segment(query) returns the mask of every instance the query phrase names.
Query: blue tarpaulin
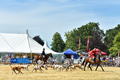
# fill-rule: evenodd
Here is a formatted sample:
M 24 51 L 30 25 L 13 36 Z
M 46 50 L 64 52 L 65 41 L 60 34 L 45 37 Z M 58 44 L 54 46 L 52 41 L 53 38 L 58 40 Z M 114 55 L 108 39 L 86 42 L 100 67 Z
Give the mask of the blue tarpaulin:
M 73 55 L 74 57 L 74 59 L 78 59 L 78 55 L 77 52 L 75 52 L 69 48 L 69 49 L 63 52 L 65 56 L 66 55 Z
M 32 61 L 27 58 L 11 58 L 11 63 L 32 63 L 30 62 Z

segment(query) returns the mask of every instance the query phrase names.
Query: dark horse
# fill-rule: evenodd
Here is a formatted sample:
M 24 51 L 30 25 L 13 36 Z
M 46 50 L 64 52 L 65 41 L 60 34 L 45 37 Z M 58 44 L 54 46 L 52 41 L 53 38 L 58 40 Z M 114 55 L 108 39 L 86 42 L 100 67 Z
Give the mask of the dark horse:
M 87 64 L 88 63 L 89 63 L 89 67 L 91 70 L 92 72 L 92 69 L 90 65 L 92 64 L 97 65 L 96 70 L 96 72 L 99 65 L 102 69 L 103 72 L 104 70 L 101 65 L 100 56 L 101 56 L 101 52 L 99 52 L 96 57 L 96 58 L 95 62 L 92 61 L 90 57 L 85 58 L 84 65 L 84 70 L 85 72 L 85 68 Z
M 52 53 L 48 53 L 50 54 L 45 55 L 45 58 L 43 58 L 44 64 L 46 63 L 49 57 L 53 58 Z M 38 65 L 37 61 L 40 60 L 42 61 L 42 56 L 37 54 L 37 55 L 34 56 L 35 61 Z

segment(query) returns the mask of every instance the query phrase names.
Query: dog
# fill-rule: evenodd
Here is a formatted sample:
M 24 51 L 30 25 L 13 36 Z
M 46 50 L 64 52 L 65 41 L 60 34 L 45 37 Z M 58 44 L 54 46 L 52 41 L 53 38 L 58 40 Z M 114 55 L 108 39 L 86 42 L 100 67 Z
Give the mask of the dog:
M 36 73 L 38 69 L 39 70 L 42 72 L 43 72 L 42 67 L 42 65 L 38 66 L 34 66 L 33 70 L 32 71 L 33 73 L 34 69 Z
M 67 64 L 63 64 L 62 67 L 63 65 L 62 72 L 65 68 L 67 72 L 69 68 L 72 72 L 72 68 L 71 65 Z
M 16 67 L 12 67 L 10 64 L 10 66 L 12 70 L 12 75 L 14 71 L 15 75 L 16 73 L 17 75 L 16 71 L 20 72 L 17 74 L 21 73 L 23 74 L 21 71 L 21 69 L 24 67 L 20 65 Z
M 81 64 L 76 64 L 72 66 L 71 66 L 73 70 L 78 70 L 75 68 L 79 67 L 77 68 L 82 69 Z
M 28 66 L 31 66 L 29 65 L 20 65 L 24 68 L 22 69 L 25 69 L 29 71 Z
M 54 68 L 54 66 L 52 65 L 47 65 L 47 67 Z
M 48 65 L 46 64 L 41 66 L 47 70 L 48 70 Z
M 53 70 L 57 70 L 59 66 L 60 65 L 55 65 L 55 63 L 53 66 Z
M 58 68 L 60 72 L 61 71 L 62 71 L 63 66 L 61 65 L 60 64 Z

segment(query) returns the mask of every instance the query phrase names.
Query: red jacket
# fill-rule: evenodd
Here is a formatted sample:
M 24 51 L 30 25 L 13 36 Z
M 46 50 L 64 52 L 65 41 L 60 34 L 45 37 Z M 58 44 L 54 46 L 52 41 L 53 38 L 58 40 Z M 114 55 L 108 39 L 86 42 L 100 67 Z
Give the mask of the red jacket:
M 92 50 L 91 53 L 91 58 L 96 57 L 93 55 L 96 55 L 96 51 Z

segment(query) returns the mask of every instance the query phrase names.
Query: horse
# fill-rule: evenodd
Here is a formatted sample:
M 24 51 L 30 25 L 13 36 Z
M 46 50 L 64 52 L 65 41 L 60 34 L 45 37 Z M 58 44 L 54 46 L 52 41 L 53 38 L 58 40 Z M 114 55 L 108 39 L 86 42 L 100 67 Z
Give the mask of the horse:
M 101 65 L 100 56 L 101 56 L 101 52 L 99 52 L 96 57 L 95 62 L 92 61 L 90 57 L 85 58 L 84 63 L 84 70 L 85 72 L 85 68 L 88 62 L 90 64 L 88 65 L 92 72 L 92 69 L 90 65 L 92 64 L 97 65 L 96 69 L 94 70 L 97 71 L 98 66 L 100 66 L 103 72 L 104 70 Z
M 45 58 L 43 58 L 44 63 L 43 64 L 47 63 L 47 61 L 49 57 L 53 58 L 52 53 L 48 53 L 50 54 L 45 55 Z M 42 56 L 37 54 L 37 55 L 34 56 L 35 61 L 34 59 L 34 61 L 38 64 L 38 60 L 41 60 L 42 62 Z

